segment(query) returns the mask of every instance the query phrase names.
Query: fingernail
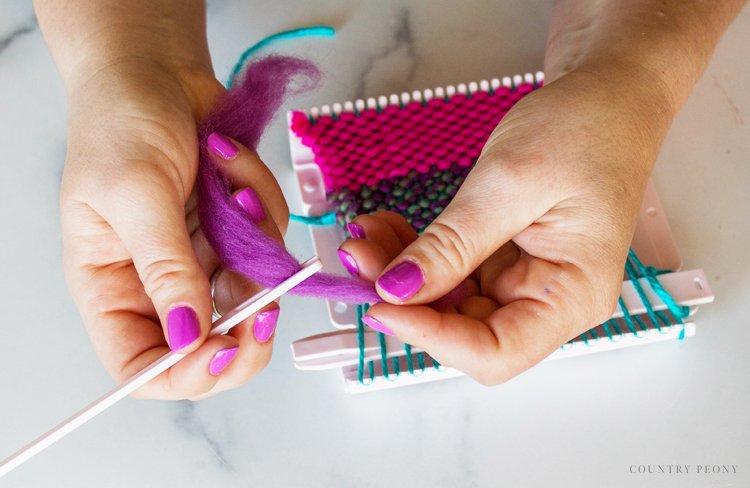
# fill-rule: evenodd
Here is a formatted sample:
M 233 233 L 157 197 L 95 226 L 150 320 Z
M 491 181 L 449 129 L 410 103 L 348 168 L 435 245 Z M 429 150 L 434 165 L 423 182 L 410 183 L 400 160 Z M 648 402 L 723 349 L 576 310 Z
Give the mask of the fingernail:
M 169 311 L 167 319 L 167 327 L 170 347 L 172 351 L 178 351 L 188 346 L 200 337 L 201 332 L 198 318 L 194 310 L 188 306 L 180 306 L 174 308 Z
M 260 222 L 264 220 L 265 214 L 261 201 L 257 194 L 253 189 L 248 187 L 236 194 L 235 200 L 240 207 L 248 213 L 254 222 Z
M 280 311 L 280 309 L 275 309 L 263 312 L 257 314 L 254 323 L 254 336 L 259 343 L 264 343 L 268 341 L 274 333 L 277 323 Z
M 218 133 L 214 132 L 209 135 L 207 139 L 207 144 L 210 149 L 220 157 L 225 160 L 232 160 L 237 156 L 239 149 L 230 139 Z
M 351 254 L 343 250 L 339 249 L 337 252 L 340 260 L 348 272 L 355 277 L 359 277 L 359 270 L 358 266 L 356 262 Z
M 386 335 L 391 336 L 395 335 L 393 331 L 388 327 L 384 324 L 375 318 L 368 315 L 362 316 L 362 321 L 371 328 Z
M 354 223 L 348 223 L 346 227 L 351 237 L 359 239 L 365 239 L 365 233 L 364 229 L 361 225 Z
M 212 358 L 209 364 L 209 373 L 214 376 L 218 376 L 232 361 L 236 355 L 240 347 L 233 347 L 231 348 L 227 348 L 217 351 Z
M 424 285 L 424 276 L 422 270 L 416 263 L 409 261 L 404 261 L 391 269 L 379 278 L 377 281 L 378 286 L 385 292 L 401 301 L 406 300 L 414 295 Z

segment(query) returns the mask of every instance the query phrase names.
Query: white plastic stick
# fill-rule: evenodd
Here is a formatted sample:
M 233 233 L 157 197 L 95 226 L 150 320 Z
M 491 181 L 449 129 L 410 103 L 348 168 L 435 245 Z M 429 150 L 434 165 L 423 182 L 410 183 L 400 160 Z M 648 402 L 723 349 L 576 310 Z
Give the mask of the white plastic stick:
M 4 460 L 0 465 L 0 478 L 25 462 L 136 390 L 184 358 L 185 354 L 169 352 L 120 385 L 82 409 Z M 209 336 L 225 334 L 233 327 L 254 314 L 308 278 L 322 269 L 322 264 L 316 256 L 303 263 L 301 270 L 274 288 L 265 290 L 253 296 L 213 323 L 213 328 Z

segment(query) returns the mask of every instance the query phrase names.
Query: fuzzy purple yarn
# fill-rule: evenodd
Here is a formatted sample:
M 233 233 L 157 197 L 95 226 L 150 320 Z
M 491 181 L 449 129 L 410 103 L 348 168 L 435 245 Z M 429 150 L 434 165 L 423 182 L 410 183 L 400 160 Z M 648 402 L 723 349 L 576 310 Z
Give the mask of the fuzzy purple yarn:
M 207 136 L 214 132 L 226 135 L 253 149 L 257 147 L 261 135 L 287 94 L 309 89 L 319 79 L 319 72 L 312 63 L 291 57 L 270 56 L 249 64 L 242 80 L 234 85 L 212 114 L 199 127 L 200 157 L 197 186 L 199 215 L 203 231 L 224 266 L 267 288 L 274 287 L 301 269 L 301 265 L 282 245 L 267 235 L 252 222 L 248 214 L 235 204 L 232 198 L 229 183 L 213 162 L 207 148 Z M 380 301 L 373 284 L 358 279 L 319 272 L 294 288 L 292 293 L 353 303 L 364 303 Z M 289 88 L 292 78 L 304 85 L 294 89 Z

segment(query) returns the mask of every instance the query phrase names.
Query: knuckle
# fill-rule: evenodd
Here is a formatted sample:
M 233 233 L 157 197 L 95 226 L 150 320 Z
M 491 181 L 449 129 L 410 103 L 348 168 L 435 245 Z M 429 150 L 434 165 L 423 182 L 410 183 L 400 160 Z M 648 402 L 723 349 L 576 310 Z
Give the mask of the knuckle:
M 587 327 L 593 327 L 609 319 L 613 311 L 619 297 L 621 281 L 616 280 L 602 280 L 600 275 L 592 276 L 591 272 L 587 273 L 584 269 L 570 265 L 562 274 L 561 284 L 565 292 L 557 299 L 566 301 L 563 303 L 557 303 L 555 307 L 561 310 L 566 310 L 566 321 L 571 323 L 570 330 L 564 330 L 569 336 L 571 332 L 579 333 Z
M 255 352 L 252 360 L 244 364 L 239 374 L 231 381 L 232 387 L 238 387 L 248 382 L 257 376 L 261 371 L 267 367 L 271 359 L 271 348 L 263 348 L 268 350 L 268 352 L 258 351 Z
M 491 374 L 486 372 L 472 374 L 472 378 L 480 384 L 486 387 L 496 386 L 498 383 L 495 378 L 495 376 Z
M 252 378 L 269 365 L 271 358 L 271 347 L 267 347 L 267 352 L 259 354 L 258 355 L 254 363 L 252 368 L 248 368 L 251 375 L 248 380 Z M 269 340 L 265 345 L 272 346 L 272 340 Z
M 454 224 L 445 222 L 435 221 L 427 227 L 420 238 L 421 243 L 431 262 L 438 264 L 437 269 L 457 269 L 468 274 L 471 270 L 472 257 L 477 254 L 477 248 L 471 239 L 466 238 L 467 233 Z
M 621 288 L 621 282 L 617 282 L 603 287 L 597 301 L 598 302 L 595 306 L 594 321 L 598 324 L 606 321 L 612 316 L 617 307 Z
M 617 306 L 622 287 L 622 277 L 619 273 L 615 273 L 611 279 L 591 281 L 583 292 L 588 300 L 590 313 L 587 317 L 591 327 L 606 321 L 611 317 Z
M 501 385 L 513 377 L 505 368 L 501 367 L 489 368 L 481 368 L 478 372 L 472 375 L 475 380 L 482 385 L 488 387 Z
M 170 291 L 174 289 L 174 283 L 190 272 L 190 266 L 179 259 L 159 257 L 147 260 L 140 271 L 141 280 L 148 296 L 153 299 L 166 291 Z
M 189 193 L 173 167 L 147 161 L 122 161 L 116 165 L 110 164 L 105 164 L 94 174 L 90 171 L 86 171 L 77 177 L 77 181 L 71 183 L 72 190 L 83 200 L 90 203 L 98 209 L 113 211 L 120 210 L 124 207 L 141 211 L 146 207 L 157 202 L 163 202 L 171 204 L 179 202 L 183 205 Z
M 212 393 L 214 387 L 218 381 L 218 377 L 207 376 L 205 379 L 197 381 L 191 381 L 181 377 L 179 387 L 170 392 L 176 398 L 189 400 L 203 398 Z
M 174 177 L 169 175 L 154 163 L 136 162 L 125 162 L 110 174 L 105 177 L 103 181 L 99 182 L 100 188 L 106 190 L 102 194 L 129 201 L 141 202 L 143 198 L 153 198 L 155 194 L 170 195 L 176 194 L 175 189 L 183 190 L 181 185 L 176 184 Z
M 109 371 L 110 375 L 115 382 L 115 383 L 119 385 L 125 381 L 129 378 L 129 374 L 125 370 L 124 368 L 117 368 L 117 369 Z M 133 394 L 135 397 L 139 392 L 140 390 L 136 390 Z
M 200 388 L 196 388 L 196 392 L 191 393 L 193 394 L 186 395 L 186 398 L 193 399 L 191 398 L 202 399 L 211 396 L 216 393 L 214 389 L 218 380 L 218 377 L 209 383 L 203 384 Z
M 139 400 L 143 400 L 150 399 L 151 397 L 139 389 L 131 393 L 130 394 L 129 396 L 134 399 Z M 121 381 L 117 380 L 118 384 L 121 383 L 119 382 Z

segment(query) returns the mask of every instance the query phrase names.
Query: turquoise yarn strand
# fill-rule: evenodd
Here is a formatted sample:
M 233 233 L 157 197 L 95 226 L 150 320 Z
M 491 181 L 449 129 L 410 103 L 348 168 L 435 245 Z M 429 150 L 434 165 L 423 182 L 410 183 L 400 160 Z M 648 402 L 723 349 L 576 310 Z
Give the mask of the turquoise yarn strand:
M 377 332 L 380 347 L 382 367 L 383 375 L 387 380 L 392 381 L 396 380 L 400 373 L 400 367 L 398 357 L 392 357 L 393 369 L 393 376 L 392 378 L 388 368 L 387 346 L 385 336 L 382 332 Z
M 279 40 L 293 38 L 314 36 L 331 37 L 335 35 L 335 28 L 328 26 L 313 26 L 309 27 L 294 29 L 277 33 L 267 37 L 258 42 L 243 52 L 239 59 L 232 69 L 230 76 L 226 83 L 226 88 L 231 88 L 234 81 L 244 67 L 248 59 L 254 54 L 269 44 Z
M 306 216 L 294 214 L 290 214 L 290 220 L 299 222 L 303 223 L 307 225 L 322 226 L 331 225 L 336 223 L 336 216 L 334 212 L 330 212 L 319 216 Z
M 665 333 L 661 328 L 658 318 L 654 310 L 652 305 L 639 281 L 639 277 L 634 267 L 628 258 L 625 265 L 626 271 L 640 299 L 644 305 L 647 313 L 653 324 L 658 330 L 661 333 Z
M 424 361 L 422 353 L 417 353 L 417 360 L 420 370 L 419 374 L 415 372 L 414 363 L 412 353 L 412 347 L 410 344 L 404 343 L 404 349 L 407 363 L 407 367 L 409 372 L 412 376 L 418 376 L 424 373 Z
M 437 359 L 432 358 L 433 364 L 434 369 L 438 371 L 443 371 L 442 365 L 436 360 Z
M 660 272 L 655 268 L 643 265 L 643 264 L 635 253 L 631 249 L 629 252 L 629 258 L 632 259 L 635 264 L 640 271 L 647 279 L 650 285 L 654 291 L 666 305 L 670 312 L 678 319 L 686 318 L 689 314 L 690 308 L 678 305 L 669 293 L 662 286 L 657 277 Z
M 370 385 L 374 380 L 374 366 L 371 360 L 368 364 L 369 368 L 369 382 L 365 382 L 364 378 L 365 362 L 364 333 L 364 324 L 362 320 L 365 310 L 366 312 L 365 306 L 361 305 L 357 305 L 356 312 L 357 310 L 357 337 L 359 353 L 358 364 L 358 381 L 363 385 Z
M 602 324 L 602 326 L 603 329 L 607 335 L 610 341 L 610 342 L 614 342 L 614 339 L 609 327 L 609 321 L 606 322 Z
M 406 359 L 407 364 L 407 368 L 410 374 L 414 376 L 414 368 L 412 355 L 411 350 L 411 345 L 406 343 L 404 343 L 404 348 Z
M 690 308 L 686 306 L 682 306 L 678 305 L 671 295 L 665 290 L 659 281 L 657 276 L 661 272 L 653 267 L 644 265 L 635 253 L 630 248 L 628 256 L 635 264 L 638 269 L 646 278 L 653 290 L 666 305 L 678 324 L 683 325 L 677 340 L 684 340 L 685 336 L 685 325 L 683 319 L 689 316 Z
M 643 334 L 639 334 L 639 332 L 635 326 L 633 318 L 621 297 L 618 299 L 618 303 L 623 313 L 623 318 L 625 321 L 627 326 L 634 335 L 634 336 L 639 338 L 643 336 Z M 645 327 L 644 330 L 645 333 Z

